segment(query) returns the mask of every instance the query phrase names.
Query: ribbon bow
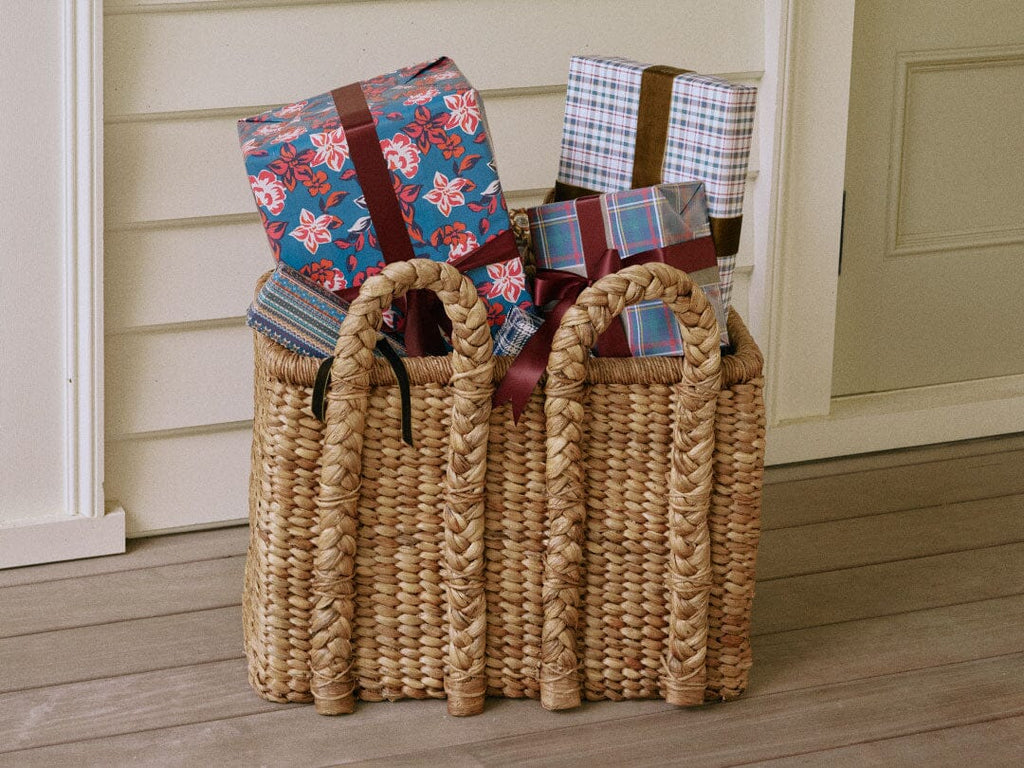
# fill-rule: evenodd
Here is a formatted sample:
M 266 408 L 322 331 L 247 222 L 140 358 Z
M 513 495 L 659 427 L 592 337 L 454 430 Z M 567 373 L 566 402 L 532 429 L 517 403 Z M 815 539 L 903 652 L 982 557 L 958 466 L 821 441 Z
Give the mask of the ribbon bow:
M 555 334 L 565 313 L 575 302 L 582 291 L 602 277 L 628 266 L 655 262 L 664 263 L 685 271 L 691 271 L 697 266 L 715 262 L 715 245 L 710 236 L 651 249 L 622 259 L 618 250 L 607 246 L 600 196 L 594 195 L 576 199 L 575 204 L 587 277 L 563 270 L 538 269 L 535 283 L 535 302 L 540 307 L 552 301 L 557 302 L 540 327 L 524 347 L 495 392 L 493 402 L 495 407 L 511 401 L 514 421 L 518 421 L 534 388 L 545 370 Z M 597 340 L 598 353 L 604 357 L 629 357 L 631 353 L 623 324 L 617 317 Z

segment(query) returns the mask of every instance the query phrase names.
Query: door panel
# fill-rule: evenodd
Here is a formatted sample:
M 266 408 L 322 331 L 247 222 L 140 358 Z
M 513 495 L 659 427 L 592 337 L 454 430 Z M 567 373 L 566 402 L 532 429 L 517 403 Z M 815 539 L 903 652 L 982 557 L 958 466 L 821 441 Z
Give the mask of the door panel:
M 844 247 L 839 284 L 833 390 L 835 395 L 882 391 L 1024 373 L 1024 346 L 1018 342 L 1024 323 L 1020 297 L 1024 291 L 1024 48 L 1024 4 L 999 0 L 937 4 L 923 0 L 895 3 L 859 0 L 856 6 L 847 155 Z

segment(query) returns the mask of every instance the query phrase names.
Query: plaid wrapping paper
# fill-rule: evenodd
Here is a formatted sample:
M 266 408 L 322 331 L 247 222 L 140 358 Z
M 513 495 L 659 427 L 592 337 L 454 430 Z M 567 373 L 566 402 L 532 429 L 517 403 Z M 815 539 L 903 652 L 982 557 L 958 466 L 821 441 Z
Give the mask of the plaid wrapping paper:
M 668 184 L 601 195 L 601 204 L 608 246 L 617 250 L 622 259 L 654 249 L 711 236 L 703 185 L 698 181 L 677 184 Z M 563 201 L 529 209 L 531 231 L 538 267 L 566 271 L 586 277 L 586 269 L 582 253 L 581 233 L 576 214 L 576 201 Z M 683 355 L 683 344 L 677 321 L 671 311 L 659 300 L 628 306 L 622 316 L 631 351 L 636 356 Z M 717 268 L 713 259 L 707 264 L 695 264 L 686 272 L 703 290 L 712 304 L 720 326 L 722 344 L 729 344 Z
M 516 357 L 525 345 L 538 329 L 543 322 L 543 318 L 534 312 L 524 310 L 516 306 L 509 312 L 506 322 L 499 330 L 494 340 L 494 355 Z
M 512 240 L 506 204 L 494 162 L 481 99 L 451 59 L 444 57 L 363 81 L 357 85 L 367 106 L 377 146 L 386 165 L 387 185 L 393 188 L 401 218 L 396 225 L 407 230 L 411 256 L 454 262 L 505 234 Z M 238 121 L 238 133 L 249 180 L 274 257 L 333 292 L 357 286 L 395 257 L 384 251 L 385 236 L 375 230 L 376 217 L 359 168 L 335 100 L 338 89 Z M 494 334 L 513 305 L 532 306 L 521 261 L 511 246 L 512 258 L 465 270 L 488 309 L 491 329 Z
M 750 149 L 757 88 L 705 75 L 686 73 L 674 77 L 661 180 L 668 183 L 693 180 L 704 181 L 709 216 L 719 220 L 741 216 Z M 621 58 L 573 56 L 570 65 L 558 179 L 562 183 L 598 192 L 612 192 L 630 188 L 636 151 L 637 125 L 642 75 L 651 66 Z M 723 304 L 728 309 L 736 254 L 720 254 L 719 265 Z
M 333 355 L 341 324 L 346 315 L 349 304 L 330 291 L 309 280 L 282 261 L 258 292 L 247 313 L 247 325 L 286 348 L 305 356 L 325 358 Z M 400 355 L 406 354 L 402 344 L 390 334 L 384 335 Z

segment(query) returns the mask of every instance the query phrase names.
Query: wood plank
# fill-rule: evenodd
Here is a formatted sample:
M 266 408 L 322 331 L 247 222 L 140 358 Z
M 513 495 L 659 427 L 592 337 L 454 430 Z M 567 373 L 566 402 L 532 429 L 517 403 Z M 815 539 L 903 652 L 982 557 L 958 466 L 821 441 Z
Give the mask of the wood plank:
M 759 579 L 769 579 L 954 552 L 1024 541 L 1024 494 L 884 514 L 878 514 L 810 525 L 765 530 L 759 545 L 757 573 Z
M 0 620 L 0 639 L 73 628 L 108 624 L 115 622 L 238 605 L 243 589 L 245 556 L 237 556 L 184 563 L 10 587 L 0 589 L 0 604 L 3 608 Z
M 1024 544 L 1013 544 L 984 549 L 773 580 L 762 580 L 757 584 L 753 612 L 753 626 L 756 633 L 762 634 L 865 618 L 894 615 L 903 612 L 1020 594 L 1024 593 Z
M 229 660 L 113 677 L 79 683 L 46 687 L 0 695 L 0 752 L 106 737 L 149 729 L 197 723 L 265 712 L 275 712 L 289 707 L 260 699 L 248 685 L 245 659 Z
M 485 90 L 565 84 L 570 56 L 582 49 L 714 73 L 759 72 L 764 68 L 763 10 L 744 0 L 725 0 L 712 4 L 689 0 L 666 4 L 658 0 L 639 0 L 626 6 L 616 0 L 592 0 L 585 15 L 566 10 L 554 13 L 547 4 L 522 4 L 512 13 L 500 0 L 476 0 L 471 16 L 453 0 L 411 0 L 402 3 L 350 2 L 291 7 L 257 7 L 219 12 L 126 14 L 105 17 L 104 36 L 105 112 L 110 115 L 204 109 L 238 105 L 286 103 L 449 52 L 476 88 Z M 422 34 L 427 20 L 459 24 L 468 31 L 441 38 Z M 309 53 L 308 47 L 293 41 L 328 41 L 332 53 Z
M 0 588 L 78 578 L 192 561 L 199 561 L 244 554 L 248 543 L 248 526 L 236 526 L 222 529 L 143 538 L 128 539 L 126 553 L 104 557 L 4 570 L 0 570 Z
M 215 661 L 238 658 L 243 655 L 241 613 L 240 605 L 203 611 L 41 633 L 25 637 L 0 639 L 0 693 L 85 681 Z
M 409 702 L 359 707 L 352 716 L 322 718 L 306 707 L 9 753 L 9 758 L 26 767 L 57 764 L 108 765 L 129 754 L 141 765 L 179 766 L 215 763 L 229 765 L 276 764 L 315 765 L 376 760 L 382 765 L 392 765 L 396 757 L 415 756 L 424 765 L 444 764 L 449 755 L 467 765 L 472 758 L 484 765 L 564 764 L 567 759 L 590 765 L 656 764 L 671 758 L 675 765 L 720 765 L 843 746 L 860 741 L 882 739 L 930 729 L 1020 715 L 1024 710 L 1024 676 L 1019 674 L 1023 659 L 1019 654 L 819 688 L 806 689 L 693 710 L 678 710 L 659 702 L 599 703 L 556 715 L 543 711 L 536 701 L 490 700 L 483 715 L 459 720 L 445 716 L 443 701 Z
M 695 711 L 664 712 L 622 719 L 613 723 L 583 725 L 507 738 L 496 738 L 465 746 L 443 747 L 399 756 L 420 760 L 423 765 L 443 764 L 451 756 L 458 764 L 488 766 L 515 765 L 520 766 L 572 764 L 594 766 L 632 765 L 726 766 L 865 741 L 894 738 L 910 733 L 1020 715 L 1024 710 L 1024 675 L 1020 674 L 1023 657 L 1015 655 L 828 687 L 808 689 L 774 697 L 753 698 Z M 346 765 L 394 765 L 395 757 L 388 755 L 361 762 L 345 760 Z
M 763 501 L 763 521 L 766 529 L 814 523 L 872 514 L 1024 493 L 1024 451 L 1010 450 L 973 456 L 868 469 L 860 472 L 832 471 L 828 462 L 820 467 L 827 475 L 778 483 L 779 473 L 768 472 Z
M 243 422 L 223 429 L 151 435 L 135 439 L 108 440 L 105 486 L 109 498 L 116 499 L 129 513 L 127 521 L 128 536 L 135 536 L 187 525 L 221 524 L 225 521 L 244 521 L 248 513 L 248 481 L 250 465 L 251 423 Z M 251 392 L 246 396 L 251 402 Z
M 1024 754 L 1024 717 L 1019 716 L 930 731 L 772 760 L 759 763 L 762 768 L 792 768 L 826 766 L 888 766 L 909 765 L 928 766 L 977 764 L 987 766 L 1018 766 Z
M 816 686 L 822 686 L 1015 653 L 1024 652 L 1024 595 L 1008 597 L 768 634 L 756 634 L 752 640 L 754 663 L 751 673 L 749 695 L 758 696 Z
M 759 637 L 755 643 L 755 663 L 748 697 L 771 696 L 778 693 L 1024 651 L 1024 596 L 825 627 Z M 0 696 L 0 744 L 19 749 L 158 729 L 279 710 L 281 706 L 262 702 L 248 687 L 244 660 L 238 659 L 28 690 Z M 60 718 L 45 719 L 40 713 L 60 711 Z M 631 717 L 633 710 L 624 705 L 618 712 Z M 389 704 L 363 704 L 375 710 Z M 907 639 L 895 644 L 892 638 Z
M 919 464 L 968 459 L 978 456 L 1012 452 L 1024 452 L 1024 434 L 1006 434 L 931 445 L 923 445 L 885 451 L 782 465 L 777 465 L 767 468 L 766 474 L 773 483 L 779 483 L 849 473 L 855 473 Z

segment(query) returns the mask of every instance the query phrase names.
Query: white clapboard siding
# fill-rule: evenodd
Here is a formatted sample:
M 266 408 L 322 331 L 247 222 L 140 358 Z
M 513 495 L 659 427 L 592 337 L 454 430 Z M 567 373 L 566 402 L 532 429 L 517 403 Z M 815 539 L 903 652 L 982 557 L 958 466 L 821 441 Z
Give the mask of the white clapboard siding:
M 571 53 L 620 55 L 708 72 L 756 72 L 762 69 L 764 40 L 762 4 L 748 0 L 678 0 L 670 3 L 659 0 L 592 0 L 572 2 L 477 0 L 469 4 L 452 0 L 392 0 L 377 2 L 338 2 L 301 5 L 232 2 L 225 11 L 186 12 L 187 4 L 167 3 L 163 13 L 109 13 L 105 19 L 105 104 L 108 115 L 207 109 L 250 104 L 284 103 L 440 55 L 451 55 L 477 89 L 533 87 L 564 83 Z
M 510 207 L 538 205 L 556 176 L 568 62 L 573 53 L 609 54 L 680 66 L 758 85 L 763 65 L 763 6 L 749 0 L 620 3 L 607 0 L 567 3 L 474 1 L 471 17 L 457 0 L 208 0 L 107 0 L 104 6 L 105 136 L 105 237 L 107 496 L 127 509 L 129 535 L 245 518 L 252 365 L 251 336 L 243 321 L 256 277 L 273 265 L 247 182 L 234 128 L 238 118 L 441 54 L 452 56 L 483 97 L 497 163 Z M 755 257 L 753 204 L 760 165 L 755 140 L 749 176 L 743 236 L 735 281 L 735 305 L 744 314 Z M 458 15 L 460 36 L 427 34 Z M 316 52 L 317 40 L 332 53 Z
M 105 245 L 106 270 L 108 275 L 105 296 L 107 332 L 117 332 L 136 327 L 223 319 L 242 316 L 254 293 L 254 277 L 272 266 L 270 249 L 254 208 L 245 214 L 126 228 L 107 231 Z
M 213 429 L 108 440 L 106 452 L 106 485 L 108 496 L 120 499 L 127 510 L 127 533 L 129 537 L 172 529 L 241 520 L 246 518 L 251 436 L 250 422 Z

